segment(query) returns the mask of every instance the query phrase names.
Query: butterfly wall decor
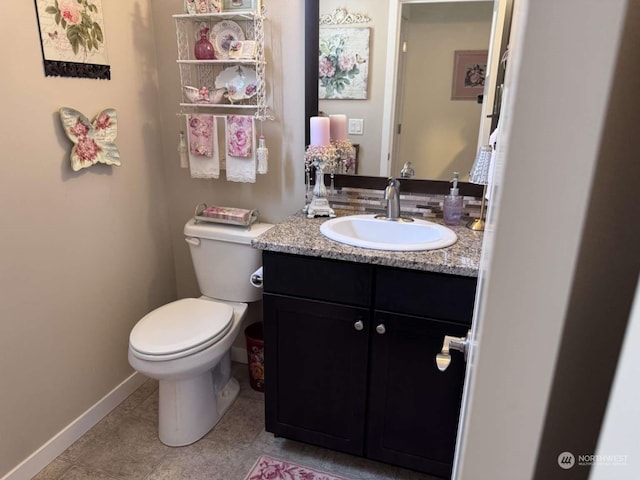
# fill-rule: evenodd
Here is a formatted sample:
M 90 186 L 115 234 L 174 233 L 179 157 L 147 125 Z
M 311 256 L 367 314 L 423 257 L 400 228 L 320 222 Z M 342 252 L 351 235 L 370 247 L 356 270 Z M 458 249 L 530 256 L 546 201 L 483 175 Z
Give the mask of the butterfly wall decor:
M 70 154 L 71 167 L 75 171 L 92 166 L 97 163 L 120 166 L 120 155 L 117 147 L 114 142 L 117 135 L 117 115 L 115 109 L 106 109 L 97 115 L 91 123 L 87 117 L 75 109 L 64 107 L 59 110 L 62 124 L 66 135 L 74 144 Z

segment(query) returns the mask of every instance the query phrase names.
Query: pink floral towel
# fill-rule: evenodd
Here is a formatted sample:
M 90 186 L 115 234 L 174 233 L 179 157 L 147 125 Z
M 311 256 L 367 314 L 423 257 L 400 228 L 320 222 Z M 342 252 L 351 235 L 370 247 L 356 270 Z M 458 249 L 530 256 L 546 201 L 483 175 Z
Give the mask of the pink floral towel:
M 188 131 L 190 152 L 194 155 L 205 156 L 209 157 L 213 156 L 214 143 L 213 138 L 213 128 L 214 120 L 213 115 L 205 114 L 191 114 L 188 119 L 188 123 L 189 127 Z
M 253 120 L 253 116 L 247 116 L 231 115 L 227 117 L 227 151 L 229 156 L 247 158 L 252 157 Z

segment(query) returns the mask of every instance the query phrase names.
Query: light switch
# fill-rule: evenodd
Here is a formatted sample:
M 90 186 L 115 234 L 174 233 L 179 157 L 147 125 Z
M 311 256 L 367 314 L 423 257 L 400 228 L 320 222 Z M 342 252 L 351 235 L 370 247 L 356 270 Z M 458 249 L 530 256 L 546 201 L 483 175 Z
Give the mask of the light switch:
M 349 119 L 348 128 L 348 134 L 355 135 L 363 135 L 363 126 L 364 120 L 362 119 L 355 119 L 351 118 L 353 119 Z

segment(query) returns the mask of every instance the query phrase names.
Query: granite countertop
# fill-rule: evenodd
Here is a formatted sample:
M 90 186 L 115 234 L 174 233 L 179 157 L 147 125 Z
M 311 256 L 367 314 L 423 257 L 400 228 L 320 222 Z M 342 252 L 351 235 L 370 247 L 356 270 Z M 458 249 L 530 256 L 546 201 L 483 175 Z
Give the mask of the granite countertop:
M 301 211 L 279 223 L 252 241 L 251 245 L 255 248 L 268 251 L 287 253 L 371 264 L 473 277 L 477 277 L 483 236 L 482 232 L 474 232 L 463 225 L 450 227 L 458 235 L 458 241 L 450 247 L 427 251 L 400 252 L 377 250 L 354 247 L 333 241 L 323 236 L 320 231 L 320 226 L 329 217 L 321 217 L 309 219 Z M 342 212 L 336 211 L 339 217 Z

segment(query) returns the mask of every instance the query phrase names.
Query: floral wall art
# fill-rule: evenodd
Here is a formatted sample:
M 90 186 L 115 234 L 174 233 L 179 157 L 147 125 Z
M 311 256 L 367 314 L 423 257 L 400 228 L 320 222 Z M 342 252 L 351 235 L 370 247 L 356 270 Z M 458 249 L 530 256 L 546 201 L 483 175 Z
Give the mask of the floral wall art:
M 350 27 L 341 28 L 329 27 L 321 27 L 319 39 L 319 99 L 367 99 L 369 51 L 370 28 Z
M 483 94 L 485 83 L 485 79 L 487 64 L 487 59 L 488 51 L 484 50 L 475 50 L 471 51 L 454 51 L 454 66 L 452 86 L 451 100 L 476 100 L 478 95 Z
M 78 77 L 100 79 L 110 79 L 110 69 L 107 52 L 104 29 L 101 0 L 35 0 L 36 9 L 39 26 L 44 66 L 46 76 Z

